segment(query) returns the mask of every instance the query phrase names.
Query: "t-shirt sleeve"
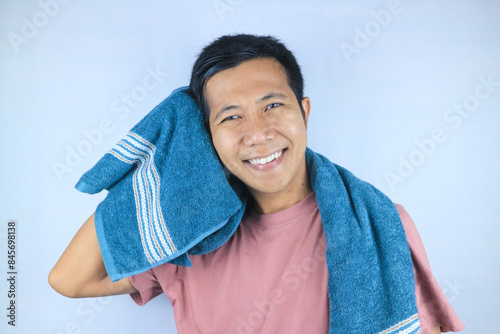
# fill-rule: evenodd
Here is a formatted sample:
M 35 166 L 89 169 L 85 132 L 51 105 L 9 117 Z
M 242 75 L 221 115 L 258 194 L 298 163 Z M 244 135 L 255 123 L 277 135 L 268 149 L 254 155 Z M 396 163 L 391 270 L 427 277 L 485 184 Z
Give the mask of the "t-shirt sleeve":
M 142 306 L 157 296 L 165 292 L 168 296 L 168 291 L 175 281 L 177 276 L 177 265 L 166 263 L 142 273 L 130 277 L 131 284 L 139 291 L 130 295 L 132 298 L 138 305 Z
M 413 264 L 415 276 L 417 308 L 423 334 L 431 333 L 434 328 L 440 326 L 442 332 L 455 331 L 453 332 L 464 330 L 464 325 L 455 313 L 432 273 L 428 259 L 421 239 L 414 223 L 409 215 L 401 205 L 396 204 L 400 216 L 403 224 L 410 248 Z

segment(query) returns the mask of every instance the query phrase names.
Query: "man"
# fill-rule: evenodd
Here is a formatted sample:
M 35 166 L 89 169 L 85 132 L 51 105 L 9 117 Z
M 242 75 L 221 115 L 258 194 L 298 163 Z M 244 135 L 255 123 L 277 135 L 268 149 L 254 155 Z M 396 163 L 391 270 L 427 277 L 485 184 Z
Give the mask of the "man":
M 307 124 L 311 109 L 310 99 L 303 96 L 303 81 L 299 66 L 291 52 L 275 38 L 248 35 L 222 36 L 205 48 L 194 65 L 190 85 L 191 94 L 200 106 L 214 147 L 223 166 L 244 184 L 250 195 L 251 203 L 236 233 L 220 248 L 207 254 L 191 256 L 192 268 L 163 264 L 146 272 L 112 283 L 107 275 L 99 249 L 92 216 L 82 226 L 50 274 L 49 283 L 60 293 L 69 297 L 87 297 L 130 293 L 138 304 L 143 304 L 162 292 L 166 293 L 172 302 L 179 333 L 328 333 L 329 323 L 328 275 L 325 257 L 325 238 L 317 203 L 306 167 Z M 412 252 L 417 290 L 417 305 L 423 333 L 441 333 L 441 325 L 444 330 L 460 330 L 463 326 L 449 305 L 430 272 L 424 251 L 412 221 L 402 207 L 397 206 Z

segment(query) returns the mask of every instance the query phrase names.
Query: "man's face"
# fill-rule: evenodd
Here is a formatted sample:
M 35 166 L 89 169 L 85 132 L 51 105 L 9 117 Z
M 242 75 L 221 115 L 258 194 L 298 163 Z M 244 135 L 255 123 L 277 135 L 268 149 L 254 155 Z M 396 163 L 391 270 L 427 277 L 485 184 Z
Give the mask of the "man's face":
M 289 196 L 308 183 L 305 161 L 306 138 L 306 125 L 310 110 L 310 102 L 307 97 L 301 101 L 305 116 L 303 116 L 297 99 L 288 83 L 285 71 L 277 61 L 271 58 L 262 58 L 244 62 L 236 67 L 218 72 L 207 81 L 205 88 L 205 94 L 210 113 L 210 127 L 214 146 L 222 162 L 230 172 L 246 184 L 253 196 L 276 194 Z

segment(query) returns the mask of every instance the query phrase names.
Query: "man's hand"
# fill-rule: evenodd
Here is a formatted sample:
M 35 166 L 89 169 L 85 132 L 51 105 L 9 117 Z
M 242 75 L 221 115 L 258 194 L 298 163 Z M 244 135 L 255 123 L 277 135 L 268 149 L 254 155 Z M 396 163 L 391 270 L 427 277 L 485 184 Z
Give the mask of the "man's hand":
M 93 297 L 114 295 L 132 293 L 137 291 L 132 285 L 129 278 L 125 278 L 116 282 L 112 283 L 106 271 L 100 251 L 97 239 L 94 223 L 94 213 L 82 226 L 68 246 L 50 273 L 48 279 L 50 284 L 56 291 L 65 296 L 73 298 L 86 297 Z

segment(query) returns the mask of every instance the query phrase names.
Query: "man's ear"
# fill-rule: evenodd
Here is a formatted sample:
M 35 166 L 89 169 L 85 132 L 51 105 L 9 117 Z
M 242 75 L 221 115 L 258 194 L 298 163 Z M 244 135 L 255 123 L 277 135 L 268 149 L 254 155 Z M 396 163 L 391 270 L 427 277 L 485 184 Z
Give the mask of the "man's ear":
M 301 102 L 303 113 L 305 124 L 307 129 L 308 120 L 311 109 L 311 102 L 309 97 L 304 97 Z

